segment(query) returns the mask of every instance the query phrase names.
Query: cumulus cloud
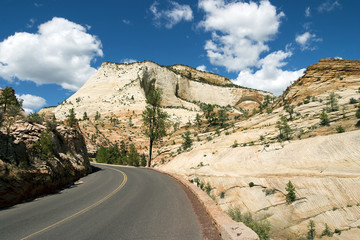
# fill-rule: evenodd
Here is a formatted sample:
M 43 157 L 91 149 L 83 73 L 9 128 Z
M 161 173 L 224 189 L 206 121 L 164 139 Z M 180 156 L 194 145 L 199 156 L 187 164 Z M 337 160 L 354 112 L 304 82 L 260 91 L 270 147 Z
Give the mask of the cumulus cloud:
M 75 90 L 79 89 L 83 84 L 97 70 L 89 65 L 96 57 L 103 55 L 101 42 L 97 37 L 87 33 L 87 28 L 63 18 L 54 17 L 53 19 L 38 26 L 38 33 L 17 32 L 0 43 L 0 77 L 10 81 L 16 78 L 20 80 L 29 80 L 39 84 L 56 84 L 61 85 L 64 89 Z
M 311 45 L 313 42 L 317 42 L 321 41 L 321 38 L 317 38 L 316 34 L 312 34 L 309 32 L 303 32 L 305 33 L 296 36 L 295 41 L 300 45 L 302 50 L 313 50 L 316 48 L 311 46 Z
M 311 11 L 309 6 L 308 6 L 305 11 L 305 16 L 307 17 L 311 17 Z
M 207 69 L 205 65 L 201 65 L 195 68 L 198 70 L 201 71 L 208 71 L 205 69 Z
M 292 55 L 291 50 L 270 52 L 262 58 L 261 56 L 269 51 L 270 47 L 266 44 L 275 37 L 279 29 L 281 18 L 286 15 L 282 12 L 277 12 L 276 7 L 271 4 L 268 0 L 263 0 L 258 3 L 254 2 L 215 0 L 199 0 L 199 8 L 205 12 L 205 19 L 198 25 L 207 31 L 211 32 L 211 39 L 207 41 L 204 48 L 207 52 L 207 56 L 212 64 L 225 67 L 229 71 L 239 72 L 238 78 L 234 80 L 234 84 L 239 84 L 243 86 L 270 91 L 276 94 L 280 93 L 294 80 L 303 74 L 303 69 L 295 71 L 287 71 L 280 69 L 286 65 L 285 60 Z
M 285 88 L 287 86 L 291 84 L 291 82 L 297 79 L 304 74 L 305 69 L 301 69 L 296 71 L 289 71 L 283 70 L 280 68 L 286 65 L 285 59 L 290 57 L 293 54 L 290 52 L 277 51 L 267 55 L 265 58 L 264 58 L 259 61 L 260 66 L 261 65 L 260 69 L 254 72 L 250 69 L 246 69 L 241 71 L 234 83 L 240 85 L 272 92 L 276 95 L 280 95 Z
M 47 104 L 45 99 L 41 97 L 32 95 L 31 94 L 27 94 L 17 95 L 16 93 L 16 97 L 23 100 L 23 108 L 25 112 L 29 114 L 41 108 Z
M 159 10 L 158 8 L 159 4 L 156 0 L 150 7 L 150 11 L 153 15 L 153 19 L 156 26 L 160 27 L 164 24 L 166 28 L 170 29 L 175 25 L 182 21 L 192 21 L 193 19 L 193 14 L 192 10 L 189 5 L 180 5 L 179 3 L 172 1 L 170 1 L 171 8 L 167 10 Z
M 330 12 L 334 10 L 339 7 L 341 7 L 341 5 L 338 1 L 338 0 L 327 0 L 324 2 L 320 5 L 319 4 L 318 11 L 321 12 Z

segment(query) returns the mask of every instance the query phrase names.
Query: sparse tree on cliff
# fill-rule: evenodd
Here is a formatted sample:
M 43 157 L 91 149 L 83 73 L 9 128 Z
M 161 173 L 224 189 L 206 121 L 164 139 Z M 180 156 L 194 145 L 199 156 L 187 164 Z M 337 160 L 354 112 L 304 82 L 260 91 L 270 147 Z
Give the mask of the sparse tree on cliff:
M 152 156 L 152 152 L 153 144 L 164 136 L 166 135 L 166 121 L 168 117 L 167 113 L 163 112 L 160 107 L 161 97 L 162 93 L 161 93 L 160 89 L 155 89 L 150 91 L 147 97 L 146 103 L 148 104 L 142 114 L 143 122 L 145 129 L 145 134 L 149 139 L 149 156 L 148 167 L 151 167 Z
M 338 102 L 336 98 L 336 94 L 332 92 L 331 94 L 330 92 L 330 94 L 327 99 L 328 99 L 327 105 L 330 105 L 329 110 L 330 112 L 337 111 L 339 109 Z
M 286 189 L 287 192 L 286 197 L 286 201 L 289 205 L 292 202 L 294 202 L 296 198 L 295 189 L 295 188 L 291 181 L 289 181 L 285 189 Z
M 0 95 L 0 105 L 2 105 L 4 114 L 8 109 L 8 107 L 12 105 L 17 106 L 19 106 L 19 104 L 16 98 L 14 90 L 10 87 L 5 87 L 7 88 L 3 89 Z
M 77 121 L 74 111 L 74 110 L 72 107 L 69 111 L 69 115 L 67 117 L 67 122 L 70 127 L 74 127 Z

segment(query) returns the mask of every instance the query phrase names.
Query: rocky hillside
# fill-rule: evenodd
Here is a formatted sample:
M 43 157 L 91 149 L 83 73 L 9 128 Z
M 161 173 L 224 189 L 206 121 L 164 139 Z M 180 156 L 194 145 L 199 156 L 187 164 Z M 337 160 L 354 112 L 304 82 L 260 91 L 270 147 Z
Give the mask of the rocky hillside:
M 75 129 L 53 124 L 49 126 L 19 120 L 10 126 L 10 132 L 6 131 L 5 127 L 1 129 L 0 136 L 0 208 L 10 206 L 27 199 L 32 198 L 53 191 L 73 182 L 83 176 L 91 172 L 84 139 L 79 131 Z
M 308 224 L 310 220 L 314 221 L 317 234 L 319 237 L 327 224 L 330 228 L 333 237 L 323 237 L 323 239 L 357 239 L 360 234 L 360 133 L 357 115 L 360 101 L 360 61 L 353 61 L 329 59 L 324 59 L 309 67 L 304 76 L 291 85 L 271 107 L 246 119 L 242 118 L 234 124 L 221 129 L 206 131 L 204 124 L 198 128 L 188 128 L 194 141 L 190 150 L 179 154 L 172 160 L 160 167 L 163 170 L 180 174 L 192 181 L 202 182 L 209 194 L 225 211 L 233 206 L 238 206 L 243 213 L 250 213 L 258 220 L 265 219 L 270 222 L 273 239 L 295 239 L 306 238 Z M 295 185 L 296 199 L 291 204 L 286 203 L 286 184 L 290 181 Z M 328 120 L 324 122 L 321 118 L 325 114 Z M 285 129 L 289 129 L 288 138 L 284 133 Z M 283 130 L 281 135 L 279 127 Z M 289 128 L 284 128 L 285 123 Z
M 274 97 L 271 93 L 244 88 L 231 84 L 230 80 L 215 74 L 203 72 L 183 65 L 167 66 L 161 66 L 155 63 L 146 61 L 144 62 L 127 64 L 103 63 L 96 73 L 73 95 L 57 107 L 42 110 L 41 113 L 54 113 L 57 119 L 64 120 L 70 109 L 74 108 L 77 118 L 84 119 L 84 113 L 89 119 L 80 122 L 80 128 L 85 134 L 89 152 L 96 152 L 98 146 L 131 141 L 135 142 L 139 149 L 145 148 L 146 144 L 141 128 L 142 123 L 141 116 L 146 104 L 146 97 L 151 89 L 158 88 L 163 91 L 162 107 L 169 114 L 171 123 L 182 127 L 188 122 L 194 122 L 196 114 L 202 114 L 200 104 L 213 104 L 221 108 L 228 107 L 231 111 L 240 115 L 243 110 L 258 108 L 266 96 Z

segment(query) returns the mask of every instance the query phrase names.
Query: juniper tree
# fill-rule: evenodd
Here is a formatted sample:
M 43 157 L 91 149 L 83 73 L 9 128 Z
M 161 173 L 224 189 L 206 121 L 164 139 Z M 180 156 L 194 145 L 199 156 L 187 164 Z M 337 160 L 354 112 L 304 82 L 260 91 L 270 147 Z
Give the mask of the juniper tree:
M 149 92 L 146 102 L 148 104 L 142 114 L 143 122 L 145 129 L 144 133 L 149 139 L 149 156 L 148 167 L 151 167 L 152 156 L 152 152 L 153 144 L 158 141 L 166 135 L 166 121 L 168 117 L 167 113 L 163 112 L 160 107 L 161 98 L 162 93 L 160 89 L 154 89 Z

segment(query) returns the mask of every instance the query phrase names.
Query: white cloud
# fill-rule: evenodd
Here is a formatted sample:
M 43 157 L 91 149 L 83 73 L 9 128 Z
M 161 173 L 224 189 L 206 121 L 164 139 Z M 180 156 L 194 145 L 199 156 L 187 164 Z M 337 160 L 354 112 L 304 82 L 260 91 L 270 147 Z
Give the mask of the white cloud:
M 320 5 L 319 4 L 318 11 L 321 12 L 328 12 L 332 11 L 336 8 L 341 7 L 341 5 L 338 1 L 338 0 L 327 0 L 324 2 Z
M 308 6 L 305 11 L 305 17 L 310 17 L 311 15 L 311 10 L 309 6 Z
M 10 81 L 15 78 L 22 80 L 29 80 L 39 84 L 59 84 L 65 89 L 73 90 L 74 91 L 80 88 L 83 84 L 97 70 L 89 65 L 96 57 L 104 55 L 101 49 L 101 41 L 95 36 L 88 34 L 85 27 L 65 19 L 54 17 L 53 19 L 38 26 L 38 33 L 17 32 L 0 43 L 0 77 Z
M 137 62 L 137 60 L 129 58 L 126 58 L 124 59 L 120 62 L 128 64 L 131 63 Z
M 167 10 L 158 10 L 159 3 L 156 1 L 151 5 L 150 10 L 153 15 L 154 15 L 153 19 L 155 24 L 159 27 L 163 25 L 164 24 L 166 28 L 170 29 L 175 25 L 182 21 L 192 21 L 193 19 L 193 13 L 189 5 L 180 5 L 179 3 L 172 1 L 170 1 L 171 8 Z M 164 22 L 166 23 L 162 23 L 162 20 L 166 21 Z
M 31 18 L 29 21 L 28 25 L 27 23 L 26 26 L 28 28 L 32 28 L 34 25 L 36 21 L 35 19 Z
M 228 71 L 237 71 L 257 64 L 260 54 L 270 49 L 265 43 L 273 38 L 278 31 L 281 17 L 285 16 L 284 12 L 277 13 L 275 8 L 268 0 L 263 0 L 258 4 L 254 2 L 247 3 L 245 2 L 233 2 L 227 3 L 223 0 L 199 0 L 199 8 L 205 11 L 205 19 L 199 23 L 206 31 L 212 32 L 212 39 L 206 42 L 205 49 L 212 64 L 218 65 L 226 67 Z
M 46 101 L 45 99 L 41 97 L 28 94 L 17 95 L 16 93 L 16 97 L 19 99 L 23 99 L 23 108 L 27 114 L 34 112 L 34 111 L 39 109 L 46 105 Z
M 305 69 L 301 69 L 296 71 L 287 71 L 280 69 L 287 64 L 283 61 L 293 54 L 290 52 L 277 51 L 272 53 L 268 55 L 264 58 L 259 61 L 261 68 L 255 72 L 249 69 L 241 71 L 234 83 L 242 86 L 246 86 L 251 88 L 263 90 L 272 92 L 276 95 L 280 95 L 285 88 L 291 84 L 291 82 L 297 79 L 303 75 Z
M 249 3 L 241 1 L 209 0 L 199 0 L 199 8 L 205 12 L 205 19 L 198 25 L 213 34 L 211 39 L 206 42 L 205 47 L 209 59 L 212 64 L 225 67 L 229 71 L 238 71 L 239 75 L 233 82 L 246 87 L 270 91 L 278 95 L 293 81 L 303 74 L 304 69 L 292 71 L 281 70 L 286 64 L 285 60 L 293 55 L 288 44 L 285 51 L 277 51 L 269 53 L 261 59 L 261 55 L 269 51 L 269 47 L 267 42 L 272 40 L 278 32 L 281 18 L 286 15 L 282 12 L 277 12 L 276 7 L 272 5 L 268 0 L 263 0 L 258 3 L 250 1 Z
M 310 32 L 306 32 L 300 35 L 297 35 L 295 39 L 298 44 L 300 45 L 302 50 L 313 50 L 316 48 L 311 46 L 311 44 L 314 42 L 318 42 L 323 40 L 321 38 L 317 38 L 315 34 L 311 34 Z
M 127 25 L 131 24 L 131 21 L 127 19 L 123 19 L 122 22 Z
M 198 70 L 201 71 L 207 71 L 206 68 L 206 66 L 205 65 L 201 65 L 195 68 Z

